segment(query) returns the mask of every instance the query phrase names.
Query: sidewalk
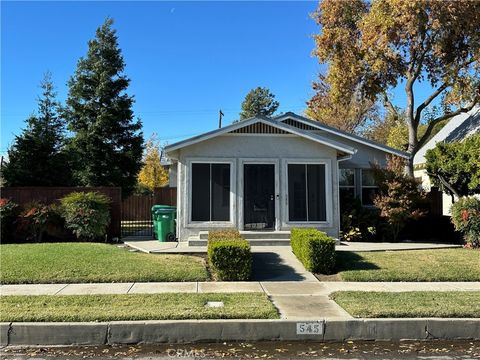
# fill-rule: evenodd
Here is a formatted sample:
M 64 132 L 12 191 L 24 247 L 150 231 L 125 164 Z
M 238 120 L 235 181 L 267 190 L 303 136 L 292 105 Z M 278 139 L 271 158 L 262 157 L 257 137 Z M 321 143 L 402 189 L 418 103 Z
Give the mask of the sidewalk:
M 449 248 L 457 248 L 462 246 L 458 245 L 439 243 L 425 243 L 407 242 L 389 243 L 367 242 L 342 242 L 336 246 L 336 251 L 353 251 L 357 252 L 370 251 L 391 251 L 414 250 L 440 249 Z M 144 240 L 125 240 L 124 244 L 139 251 L 147 253 L 178 253 L 182 254 L 189 253 L 207 253 L 207 246 L 188 246 L 188 242 L 160 242 L 156 240 Z M 290 249 L 290 246 L 252 246 L 252 252 L 265 250 L 261 248 L 280 249 Z
M 335 291 L 379 291 L 392 292 L 415 291 L 480 291 L 480 282 L 336 282 L 260 281 L 250 282 L 203 282 L 119 283 L 62 284 L 34 284 L 0 285 L 0 295 L 4 296 L 17 295 L 79 295 L 102 294 L 129 294 L 152 293 L 225 293 L 248 292 L 263 292 L 270 297 L 279 310 L 282 318 L 291 320 L 302 319 L 322 319 L 339 320 L 353 318 L 334 302 L 328 298 L 329 294 Z

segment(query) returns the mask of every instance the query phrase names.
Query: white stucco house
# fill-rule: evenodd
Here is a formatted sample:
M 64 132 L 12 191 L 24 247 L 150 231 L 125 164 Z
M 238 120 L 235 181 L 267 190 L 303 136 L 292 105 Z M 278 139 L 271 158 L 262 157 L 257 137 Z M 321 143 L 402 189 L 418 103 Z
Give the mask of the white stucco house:
M 422 186 L 425 191 L 430 191 L 432 184 L 425 168 L 426 164 L 425 156 L 427 151 L 434 148 L 438 142 L 444 142 L 448 143 L 462 141 L 466 138 L 472 135 L 480 132 L 480 106 L 477 106 L 468 112 L 462 113 L 450 119 L 447 124 L 424 145 L 414 156 L 414 176 L 421 181 Z M 443 215 L 450 215 L 450 210 L 452 203 L 452 199 L 450 195 L 446 193 L 442 193 L 442 199 Z
M 359 197 L 365 206 L 371 205 L 376 188 L 370 167 L 371 163 L 385 164 L 387 155 L 395 155 L 408 158 L 408 154 L 322 124 L 290 112 L 273 118 L 259 116 L 211 131 L 167 146 L 165 150 L 172 163 L 170 170 L 170 186 L 177 187 L 177 235 L 180 241 L 185 241 L 192 237 L 198 236 L 199 232 L 219 228 L 234 228 L 253 231 L 283 231 L 295 227 L 315 227 L 334 237 L 339 235 L 340 219 L 339 198 L 346 194 Z

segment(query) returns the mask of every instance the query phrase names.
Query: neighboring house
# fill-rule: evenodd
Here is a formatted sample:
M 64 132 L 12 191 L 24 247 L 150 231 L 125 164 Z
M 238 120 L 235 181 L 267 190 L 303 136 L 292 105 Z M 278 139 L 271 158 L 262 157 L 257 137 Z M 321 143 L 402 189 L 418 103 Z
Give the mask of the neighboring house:
M 340 220 L 339 199 L 341 193 L 360 197 L 364 205 L 371 205 L 376 188 L 370 167 L 371 163 L 385 164 L 387 155 L 392 154 L 408 158 L 408 154 L 322 124 L 290 112 L 273 118 L 257 117 L 246 120 L 169 145 L 164 150 L 172 161 L 170 186 L 177 186 L 177 235 L 180 240 L 186 240 L 202 231 L 218 228 L 234 227 L 240 230 L 267 230 L 276 231 L 305 226 L 319 228 L 335 238 L 339 235 Z
M 422 186 L 426 191 L 430 191 L 431 187 L 431 182 L 429 177 L 425 168 L 426 164 L 425 153 L 426 155 L 427 150 L 432 149 L 440 142 L 446 142 L 448 143 L 462 140 L 476 133 L 480 133 L 480 106 L 477 106 L 468 112 L 460 114 L 454 117 L 436 134 L 414 155 L 414 175 L 417 179 L 421 180 Z M 450 215 L 450 208 L 452 204 L 452 199 L 449 194 L 443 193 L 442 204 L 443 202 L 443 215 Z

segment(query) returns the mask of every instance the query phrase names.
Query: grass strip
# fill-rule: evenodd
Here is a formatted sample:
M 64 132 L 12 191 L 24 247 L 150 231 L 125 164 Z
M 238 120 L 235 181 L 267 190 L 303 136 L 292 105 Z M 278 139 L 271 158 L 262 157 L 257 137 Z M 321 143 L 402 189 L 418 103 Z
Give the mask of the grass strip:
M 365 318 L 404 318 L 427 317 L 464 318 L 476 318 L 480 317 L 480 291 L 462 292 L 441 292 L 429 291 L 407 292 L 372 292 L 350 291 L 341 291 L 330 294 L 330 297 L 349 313 L 354 317 Z
M 468 249 L 456 248 L 452 249 L 418 250 L 375 252 L 337 252 L 337 264 L 336 269 L 342 280 L 347 281 L 463 281 L 480 281 L 480 251 Z
M 170 320 L 193 319 L 274 319 L 279 318 L 277 310 L 265 294 L 259 293 L 210 294 L 212 293 L 192 294 L 164 293 L 166 294 L 92 295 L 46 296 L 0 296 L 0 322 L 77 322 L 135 320 Z M 209 307 L 205 304 L 209 301 L 220 301 L 224 302 L 224 307 Z
M 156 281 L 161 282 L 184 281 L 208 281 L 208 274 L 205 266 L 205 262 L 201 257 L 182 255 L 133 253 L 113 245 L 94 243 L 42 243 L 40 244 L 12 244 L 0 245 L 0 261 L 1 265 L 0 280 L 1 284 L 44 283 L 79 283 L 102 282 L 141 282 Z

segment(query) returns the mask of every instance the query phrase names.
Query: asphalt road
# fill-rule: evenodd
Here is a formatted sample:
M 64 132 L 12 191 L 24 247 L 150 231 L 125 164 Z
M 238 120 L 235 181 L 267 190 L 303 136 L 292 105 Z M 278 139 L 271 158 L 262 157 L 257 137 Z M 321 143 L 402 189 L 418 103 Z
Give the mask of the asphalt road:
M 480 341 L 444 341 L 410 342 L 355 342 L 333 343 L 297 342 L 224 343 L 212 344 L 139 345 L 116 347 L 63 347 L 47 348 L 43 347 L 14 349 L 15 348 L 4 348 L 0 350 L 0 358 L 8 360 L 19 359 L 50 359 L 54 358 L 63 359 L 137 359 L 141 360 L 152 359 L 164 360 L 171 359 L 291 359 L 319 358 L 324 359 L 457 359 L 480 359 Z

